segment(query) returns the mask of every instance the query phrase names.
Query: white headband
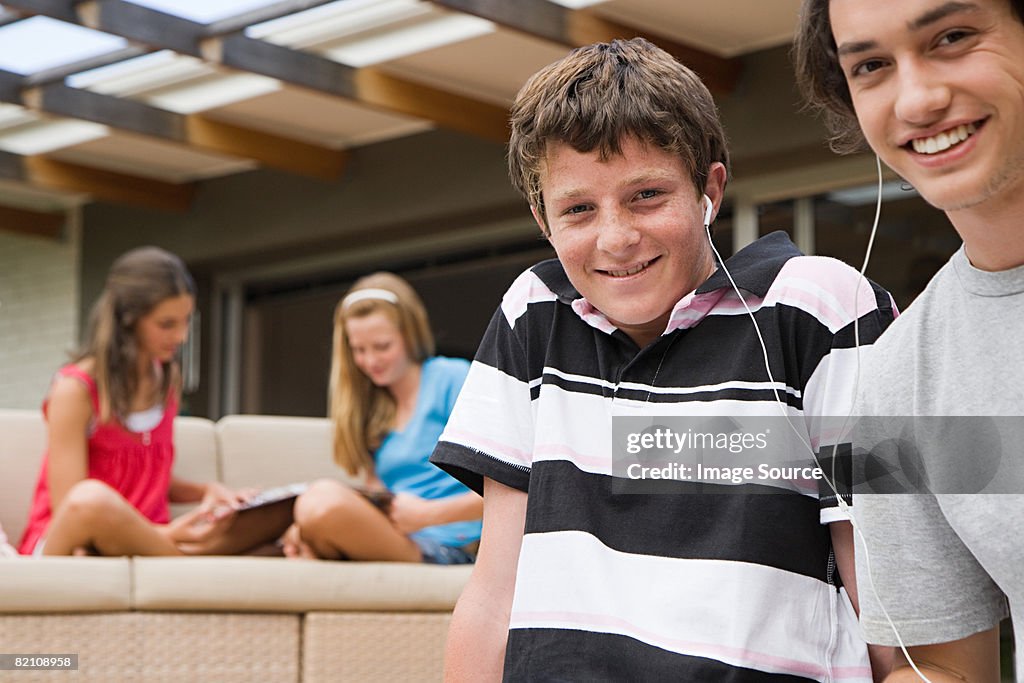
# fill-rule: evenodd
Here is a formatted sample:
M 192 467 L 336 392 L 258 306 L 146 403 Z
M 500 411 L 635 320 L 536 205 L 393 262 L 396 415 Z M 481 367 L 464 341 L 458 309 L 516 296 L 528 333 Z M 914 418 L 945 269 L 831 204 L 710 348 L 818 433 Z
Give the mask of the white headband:
M 343 308 L 346 309 L 356 302 L 370 299 L 386 301 L 397 305 L 398 299 L 396 294 L 388 290 L 377 288 L 368 288 L 352 292 L 343 299 Z

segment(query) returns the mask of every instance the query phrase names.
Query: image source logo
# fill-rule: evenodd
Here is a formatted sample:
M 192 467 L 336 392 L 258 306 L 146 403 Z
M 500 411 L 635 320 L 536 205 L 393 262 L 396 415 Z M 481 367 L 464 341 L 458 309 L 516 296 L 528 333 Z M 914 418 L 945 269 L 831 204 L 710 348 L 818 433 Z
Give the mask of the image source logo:
M 1024 418 L 958 417 L 929 418 L 885 417 L 806 417 L 790 420 L 781 416 L 650 417 L 613 416 L 612 472 L 617 493 L 777 493 L 834 494 L 880 493 L 893 494 L 940 493 L 1024 493 L 1024 458 L 1003 458 L 1009 444 L 1024 443 Z
M 613 475 L 625 491 L 688 493 L 741 491 L 745 493 L 817 492 L 825 475 L 799 433 L 792 430 L 783 418 L 689 417 L 648 417 L 622 416 L 613 418 Z M 742 488 L 721 490 L 721 486 Z

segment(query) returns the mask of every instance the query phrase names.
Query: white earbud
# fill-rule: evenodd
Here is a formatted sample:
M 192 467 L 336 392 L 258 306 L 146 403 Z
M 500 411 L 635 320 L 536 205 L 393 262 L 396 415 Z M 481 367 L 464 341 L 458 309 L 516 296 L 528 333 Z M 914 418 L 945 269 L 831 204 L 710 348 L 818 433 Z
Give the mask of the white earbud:
M 712 218 L 712 214 L 714 206 L 712 201 L 705 193 L 702 198 L 705 200 L 706 208 L 704 218 L 704 226 L 707 227 L 710 225 Z

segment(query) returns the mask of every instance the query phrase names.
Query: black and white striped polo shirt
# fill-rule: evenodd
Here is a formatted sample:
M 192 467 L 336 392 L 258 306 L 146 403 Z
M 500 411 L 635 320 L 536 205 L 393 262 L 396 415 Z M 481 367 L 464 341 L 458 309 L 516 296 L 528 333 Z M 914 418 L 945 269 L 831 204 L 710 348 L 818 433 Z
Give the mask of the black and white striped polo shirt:
M 576 292 L 556 259 L 526 270 L 510 287 L 490 325 L 432 461 L 479 492 L 484 476 L 528 493 L 526 524 L 518 568 L 505 665 L 505 677 L 512 680 L 667 680 L 706 681 L 871 680 L 866 653 L 849 600 L 834 584 L 827 523 L 842 517 L 815 494 L 633 495 L 612 491 L 612 416 L 619 407 L 640 415 L 779 415 L 779 411 L 752 322 L 721 268 L 675 306 L 663 336 L 642 349 Z M 801 256 L 784 233 L 772 233 L 737 253 L 726 262 L 763 334 L 777 388 L 791 418 L 814 444 L 822 440 L 815 417 L 849 412 L 855 363 L 853 320 L 858 319 L 861 345 L 872 343 L 894 317 L 891 296 L 836 259 Z

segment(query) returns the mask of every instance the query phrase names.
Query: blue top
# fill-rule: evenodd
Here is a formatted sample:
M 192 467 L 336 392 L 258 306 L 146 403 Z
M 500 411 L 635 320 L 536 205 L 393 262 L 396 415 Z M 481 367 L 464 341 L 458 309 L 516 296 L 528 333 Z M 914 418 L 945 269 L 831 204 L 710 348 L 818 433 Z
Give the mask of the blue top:
M 424 362 L 416 404 L 412 417 L 402 430 L 390 432 L 374 455 L 377 475 L 390 491 L 408 493 L 430 500 L 444 499 L 468 493 L 470 489 L 431 463 L 429 458 L 447 422 L 470 366 L 468 360 L 443 357 L 432 357 Z M 479 539 L 482 523 L 477 520 L 460 522 L 426 528 L 416 532 L 412 536 L 433 539 L 445 546 L 461 546 Z

